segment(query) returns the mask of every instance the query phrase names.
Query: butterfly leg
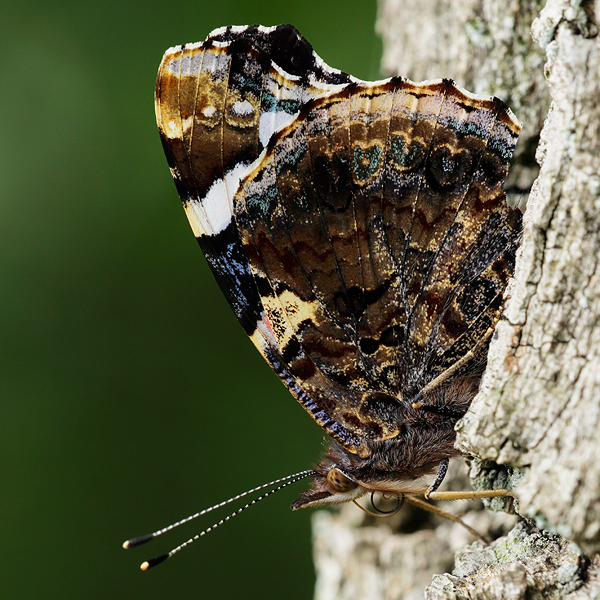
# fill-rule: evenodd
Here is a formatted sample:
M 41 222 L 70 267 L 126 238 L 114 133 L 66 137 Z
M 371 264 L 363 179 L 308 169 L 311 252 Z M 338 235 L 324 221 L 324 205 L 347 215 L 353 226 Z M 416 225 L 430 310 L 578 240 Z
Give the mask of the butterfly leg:
M 425 386 L 412 400 L 411 405 L 413 409 L 420 409 L 423 405 L 422 398 L 431 391 L 437 387 L 446 380 L 463 366 L 475 357 L 481 349 L 487 342 L 489 338 L 494 332 L 494 328 L 490 327 L 470 350 L 460 359 Z
M 445 491 L 441 492 L 436 492 L 443 481 L 448 469 L 450 459 L 446 458 L 441 460 L 438 468 L 438 472 L 434 481 L 424 494 L 426 500 L 458 500 L 479 499 L 499 497 L 514 497 L 513 493 L 507 489 L 484 490 Z
M 488 539 L 483 536 L 474 529 L 468 525 L 458 516 L 443 510 L 425 501 L 413 496 L 405 496 L 406 502 L 412 505 L 432 513 L 441 517 L 458 523 L 470 532 L 474 536 L 487 544 L 490 543 Z
M 443 481 L 448 470 L 449 462 L 449 458 L 445 458 L 441 460 L 439 465 L 438 470 L 436 477 L 434 481 L 425 493 L 425 499 L 430 499 L 432 494 L 438 489 Z
M 498 489 L 494 490 L 475 490 L 453 491 L 435 492 L 429 493 L 429 489 L 426 493 L 426 498 L 433 500 L 463 500 L 480 499 L 500 497 L 514 497 L 514 495 L 511 491 L 504 489 Z

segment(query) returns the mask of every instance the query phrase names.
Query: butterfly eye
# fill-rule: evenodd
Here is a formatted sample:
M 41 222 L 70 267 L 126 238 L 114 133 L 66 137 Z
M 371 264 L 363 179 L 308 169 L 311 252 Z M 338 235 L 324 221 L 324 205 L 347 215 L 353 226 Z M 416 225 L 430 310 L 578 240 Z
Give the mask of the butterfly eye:
M 350 478 L 336 468 L 331 468 L 327 474 L 327 482 L 332 492 L 337 493 L 343 493 L 355 489 L 358 485 L 356 481 Z

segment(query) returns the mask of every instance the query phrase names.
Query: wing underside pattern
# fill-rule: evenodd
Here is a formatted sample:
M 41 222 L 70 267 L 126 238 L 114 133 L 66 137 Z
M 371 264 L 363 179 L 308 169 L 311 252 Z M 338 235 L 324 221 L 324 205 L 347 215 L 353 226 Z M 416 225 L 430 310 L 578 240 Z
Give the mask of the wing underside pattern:
M 217 29 L 202 43 L 168 50 L 160 67 L 156 91 L 157 120 L 169 164 L 190 223 L 223 292 L 245 330 L 290 391 L 325 430 L 350 451 L 364 454 L 366 441 L 395 437 L 401 424 L 388 416 L 477 345 L 499 318 L 504 290 L 511 274 L 520 230 L 520 212 L 509 207 L 502 189 L 520 126 L 510 111 L 499 99 L 471 96 L 447 80 L 417 84 L 401 78 L 368 84 L 326 66 L 291 26 L 265 27 Z

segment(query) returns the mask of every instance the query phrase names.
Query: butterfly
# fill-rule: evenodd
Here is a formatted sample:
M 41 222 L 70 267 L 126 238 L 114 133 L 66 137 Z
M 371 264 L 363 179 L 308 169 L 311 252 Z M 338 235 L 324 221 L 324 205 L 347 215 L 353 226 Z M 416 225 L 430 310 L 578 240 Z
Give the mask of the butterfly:
M 297 475 L 312 477 L 312 487 L 294 502 L 292 509 L 351 501 L 374 491 L 398 497 L 435 491 L 442 481 L 450 458 L 456 456 L 454 424 L 465 414 L 478 388 L 489 342 L 502 310 L 504 291 L 513 272 L 521 228 L 521 212 L 508 204 L 503 187 L 521 125 L 501 99 L 473 96 L 447 79 L 418 83 L 399 77 L 368 83 L 326 65 L 292 25 L 263 26 L 217 28 L 203 42 L 168 49 L 159 68 L 155 97 L 156 116 L 165 154 L 192 230 L 223 293 L 248 336 L 290 392 L 332 440 L 326 455 L 314 469 Z

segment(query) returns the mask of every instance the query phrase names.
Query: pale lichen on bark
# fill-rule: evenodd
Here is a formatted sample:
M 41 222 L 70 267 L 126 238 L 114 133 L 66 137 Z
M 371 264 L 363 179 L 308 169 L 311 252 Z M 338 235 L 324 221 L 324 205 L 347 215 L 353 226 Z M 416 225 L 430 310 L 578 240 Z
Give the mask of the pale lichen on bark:
M 507 102 L 524 125 L 508 186 L 509 193 L 524 194 L 537 175 L 527 202 L 523 241 L 503 318 L 494 337 L 481 390 L 459 427 L 458 444 L 463 453 L 475 458 L 471 468 L 475 486 L 515 485 L 518 513 L 528 519 L 488 547 L 470 540 L 455 524 L 441 523 L 408 510 L 400 521 L 375 525 L 348 507 L 339 514 L 316 514 L 314 523 L 317 599 L 359 599 L 423 598 L 424 589 L 427 598 L 600 598 L 600 495 L 600 190 L 600 52 L 595 3 L 570 0 L 550 0 L 546 3 L 522 0 L 380 0 L 377 29 L 384 39 L 383 74 L 401 74 L 415 80 L 449 77 L 475 93 L 496 95 Z M 464 520 L 490 534 L 501 535 L 511 516 L 473 510 Z M 534 151 L 541 170 L 532 161 Z
M 470 600 L 474 598 L 484 598 L 488 600 L 505 600 L 525 598 L 532 600 L 552 598 L 566 598 L 572 600 L 595 597 L 600 593 L 597 577 L 600 564 L 597 560 L 591 565 L 588 558 L 581 555 L 575 546 L 559 535 L 536 529 L 522 521 L 507 535 L 488 546 L 474 544 L 457 552 L 453 572 L 435 575 L 424 593 L 427 600 L 443 600 L 449 598 L 456 600 Z

